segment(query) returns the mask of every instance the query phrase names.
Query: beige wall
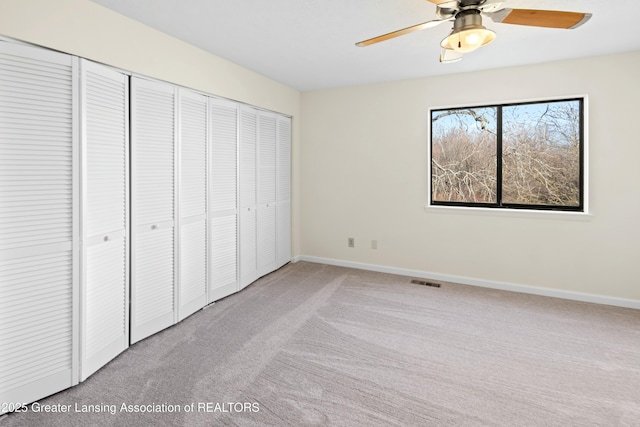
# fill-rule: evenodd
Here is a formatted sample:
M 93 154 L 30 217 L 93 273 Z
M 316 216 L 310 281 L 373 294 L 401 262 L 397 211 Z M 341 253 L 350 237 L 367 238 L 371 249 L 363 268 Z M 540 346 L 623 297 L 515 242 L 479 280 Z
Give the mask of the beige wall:
M 299 145 L 299 124 L 300 92 L 178 40 L 87 0 L 0 0 L 0 35 L 65 52 L 147 76 L 163 80 L 202 91 L 293 116 L 293 153 L 294 177 L 297 172 Z M 298 208 L 296 202 L 299 189 L 294 178 L 293 187 L 293 221 L 295 229 L 299 221 Z M 299 241 L 294 238 L 293 253 L 298 253 Z
M 302 255 L 422 271 L 430 274 L 469 278 L 477 282 L 503 283 L 640 301 L 640 280 L 636 273 L 640 250 L 640 141 L 638 123 L 640 52 L 629 54 L 575 60 L 531 66 L 311 92 L 302 94 L 301 201 L 301 251 Z M 555 97 L 584 94 L 588 95 L 589 121 L 590 217 L 580 219 L 555 215 L 439 213 L 423 209 L 427 202 L 427 120 L 428 108 Z M 347 248 L 347 237 L 356 237 L 356 248 Z M 371 249 L 372 239 L 378 240 L 378 250 Z

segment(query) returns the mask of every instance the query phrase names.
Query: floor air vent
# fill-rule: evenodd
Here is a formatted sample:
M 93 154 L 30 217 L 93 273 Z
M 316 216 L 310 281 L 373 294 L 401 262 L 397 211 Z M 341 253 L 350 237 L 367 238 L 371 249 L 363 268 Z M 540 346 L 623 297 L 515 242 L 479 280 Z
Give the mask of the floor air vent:
M 410 283 L 425 286 L 434 287 L 439 288 L 441 284 L 437 283 L 420 280 L 414 279 L 410 281 L 412 282 Z

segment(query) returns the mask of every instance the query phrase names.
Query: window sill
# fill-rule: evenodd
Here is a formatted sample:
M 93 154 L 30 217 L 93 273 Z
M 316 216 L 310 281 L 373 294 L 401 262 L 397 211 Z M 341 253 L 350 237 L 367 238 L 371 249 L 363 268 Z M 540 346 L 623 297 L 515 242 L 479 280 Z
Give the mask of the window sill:
M 474 207 L 438 206 L 424 205 L 424 209 L 427 214 L 444 214 L 475 215 L 520 218 L 579 221 L 590 221 L 594 218 L 593 214 L 586 212 L 551 211 L 543 210 L 517 209 L 486 208 Z

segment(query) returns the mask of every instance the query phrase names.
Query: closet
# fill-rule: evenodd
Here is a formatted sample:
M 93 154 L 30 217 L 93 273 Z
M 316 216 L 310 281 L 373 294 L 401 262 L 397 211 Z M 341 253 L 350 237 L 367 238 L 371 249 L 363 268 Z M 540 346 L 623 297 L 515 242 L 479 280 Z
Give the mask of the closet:
M 290 219 L 291 118 L 118 70 L 69 55 L 35 47 L 0 41 L 0 402 L 33 402 L 83 381 L 131 345 L 184 319 L 209 304 L 238 291 L 291 260 Z M 4 405 L 0 413 L 17 409 Z
M 273 271 L 290 261 L 290 224 L 291 126 L 291 118 L 273 113 L 262 111 L 246 106 L 241 106 L 239 123 L 240 167 L 240 288 L 244 288 L 258 278 Z

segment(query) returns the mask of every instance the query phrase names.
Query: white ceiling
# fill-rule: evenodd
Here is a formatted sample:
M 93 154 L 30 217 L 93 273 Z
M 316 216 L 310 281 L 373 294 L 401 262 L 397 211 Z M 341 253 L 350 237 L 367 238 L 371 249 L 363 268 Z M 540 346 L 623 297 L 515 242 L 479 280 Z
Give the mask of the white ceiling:
M 640 0 L 507 0 L 505 7 L 591 12 L 593 16 L 589 22 L 574 31 L 498 24 L 484 17 L 484 25 L 498 33 L 496 41 L 452 64 L 439 64 L 439 41 L 449 33 L 451 25 L 445 24 L 366 47 L 356 47 L 355 42 L 436 18 L 435 6 L 425 0 L 92 0 L 98 3 L 170 35 L 301 91 L 422 77 L 622 52 L 640 50 Z

